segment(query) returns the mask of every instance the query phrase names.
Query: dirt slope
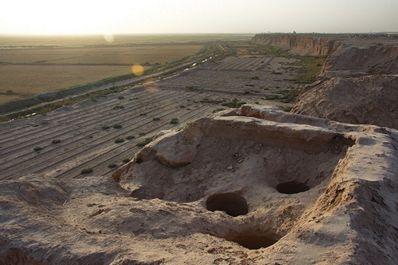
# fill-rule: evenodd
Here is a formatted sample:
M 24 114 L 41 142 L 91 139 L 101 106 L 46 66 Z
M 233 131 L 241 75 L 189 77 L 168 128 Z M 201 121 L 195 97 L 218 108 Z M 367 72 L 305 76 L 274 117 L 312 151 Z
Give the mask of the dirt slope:
M 137 153 L 133 160 L 114 175 L 116 182 L 110 178 L 96 176 L 59 180 L 35 175 L 0 181 L 0 264 L 113 264 L 370 264 L 398 264 L 397 248 L 398 230 L 394 221 L 398 218 L 397 208 L 398 174 L 397 160 L 398 152 L 398 131 L 371 126 L 351 125 L 254 106 L 246 105 L 239 110 L 222 113 L 211 118 L 204 118 L 190 124 L 182 130 L 166 132 Z
M 296 113 L 315 116 L 350 123 L 373 124 L 386 127 L 394 128 L 398 128 L 398 75 L 367 75 L 356 77 L 335 77 L 321 81 L 307 88 L 305 92 L 301 94 L 298 102 L 294 107 L 292 111 Z
M 293 112 L 308 115 L 331 119 L 343 122 L 372 124 L 394 128 L 398 128 L 398 42 L 393 44 L 389 43 L 367 43 L 362 41 L 354 42 L 356 41 L 339 46 L 337 50 L 328 57 L 320 81 L 307 87 L 304 92 L 299 97 L 298 101 L 293 108 Z
M 299 97 L 292 111 L 297 113 L 325 118 L 343 122 L 372 124 L 383 126 L 398 128 L 398 113 L 397 109 L 398 95 L 397 77 L 398 73 L 398 38 L 381 35 L 326 35 L 322 36 L 298 34 L 258 34 L 253 39 L 254 43 L 277 46 L 283 48 L 294 54 L 317 56 L 327 56 L 325 64 L 319 81 L 307 87 Z
M 355 42 L 342 45 L 331 54 L 326 62 L 324 71 L 324 75 L 329 77 L 338 76 L 355 76 L 376 74 L 398 74 L 398 42 L 392 44 L 380 42 L 378 43 L 366 43 L 364 44 Z

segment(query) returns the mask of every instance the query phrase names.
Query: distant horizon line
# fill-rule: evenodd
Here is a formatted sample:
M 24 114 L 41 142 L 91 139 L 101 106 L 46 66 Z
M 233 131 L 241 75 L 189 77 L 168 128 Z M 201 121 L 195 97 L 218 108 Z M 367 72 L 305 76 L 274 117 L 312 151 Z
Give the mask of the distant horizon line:
M 245 35 L 268 34 L 328 34 L 332 35 L 339 34 L 398 34 L 398 31 L 380 31 L 376 32 L 251 32 L 241 33 L 243 32 L 229 33 L 222 32 L 216 33 L 208 33 L 204 32 L 200 33 L 187 33 L 189 32 L 183 33 L 102 33 L 104 34 L 98 33 L 65 33 L 55 34 L 57 33 L 52 34 L 42 33 L 43 34 L 29 33 L 24 34 L 20 33 L 0 33 L 0 37 L 6 36 L 8 37 L 12 36 L 13 37 L 71 37 L 82 36 L 93 37 L 109 35 L 116 36 L 128 36 L 135 35 L 139 36 L 160 35 Z

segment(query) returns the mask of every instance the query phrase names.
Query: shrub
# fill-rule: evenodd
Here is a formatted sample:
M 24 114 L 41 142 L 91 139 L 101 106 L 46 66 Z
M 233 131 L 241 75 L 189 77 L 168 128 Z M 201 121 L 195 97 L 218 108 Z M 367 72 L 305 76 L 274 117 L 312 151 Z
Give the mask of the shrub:
M 59 139 L 54 139 L 53 141 L 52 139 L 52 144 L 57 144 L 61 143 L 61 140 Z
M 245 102 L 237 100 L 239 99 L 234 98 L 233 100 L 222 104 L 222 106 L 225 106 L 231 108 L 238 108 L 247 103 Z
M 226 109 L 222 108 L 218 108 L 214 110 L 213 109 L 213 113 L 220 112 L 220 111 L 224 111 Z
M 38 146 L 36 147 L 35 147 L 32 149 L 36 152 L 41 152 L 39 151 L 43 150 L 43 148 Z
M 91 168 L 86 168 L 81 170 L 81 174 L 86 175 L 84 174 L 89 174 L 93 172 L 93 169 Z
M 124 106 L 120 105 L 117 105 L 112 108 L 113 110 L 117 110 L 124 109 Z
M 179 124 L 179 119 L 177 118 L 173 118 L 172 120 L 171 118 L 170 124 L 177 125 L 175 124 Z
M 117 167 L 117 165 L 113 163 L 112 163 L 108 165 L 108 168 L 113 169 Z
M 135 146 L 139 147 L 142 147 L 148 144 L 152 141 L 152 138 L 147 138 L 142 141 L 136 144 L 138 145 Z
M 123 143 L 125 140 L 121 138 L 117 138 L 115 141 L 115 143 Z

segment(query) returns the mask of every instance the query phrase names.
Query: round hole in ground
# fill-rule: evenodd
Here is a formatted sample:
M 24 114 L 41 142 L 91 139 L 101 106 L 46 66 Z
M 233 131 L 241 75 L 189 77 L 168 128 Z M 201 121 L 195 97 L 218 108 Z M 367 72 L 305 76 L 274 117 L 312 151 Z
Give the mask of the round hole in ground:
M 220 193 L 212 195 L 208 198 L 206 202 L 206 206 L 207 210 L 212 211 L 222 211 L 233 217 L 244 215 L 248 213 L 248 205 L 245 198 L 237 193 L 232 192 L 230 193 Z
M 277 238 L 267 235 L 243 235 L 241 234 L 233 237 L 229 237 L 228 240 L 237 243 L 242 246 L 248 249 L 256 249 L 265 248 L 270 246 L 276 243 L 278 240 Z
M 304 183 L 303 183 L 296 181 L 291 181 L 287 182 L 281 183 L 276 186 L 277 191 L 281 193 L 288 194 L 294 194 L 304 192 L 309 190 L 310 188 Z

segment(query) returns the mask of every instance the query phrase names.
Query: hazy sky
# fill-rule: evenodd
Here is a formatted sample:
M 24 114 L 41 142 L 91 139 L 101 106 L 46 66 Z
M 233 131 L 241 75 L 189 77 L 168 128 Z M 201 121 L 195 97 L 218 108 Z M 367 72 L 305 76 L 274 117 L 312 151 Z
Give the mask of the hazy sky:
M 128 33 L 245 33 L 268 32 L 290 32 L 294 30 L 298 32 L 363 32 L 398 31 L 398 0 L 140 0 L 29 0 L 0 0 L 0 34 L 105 34 Z

